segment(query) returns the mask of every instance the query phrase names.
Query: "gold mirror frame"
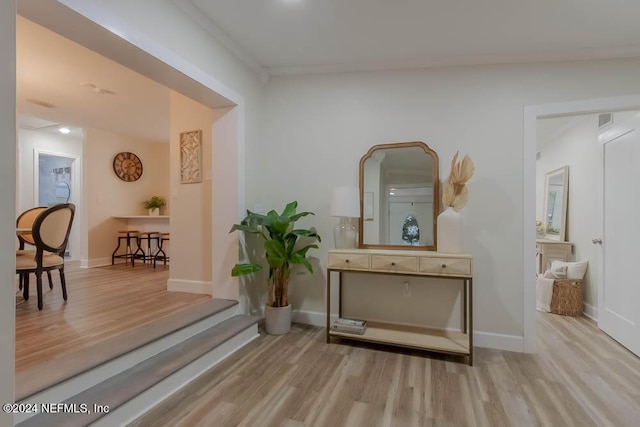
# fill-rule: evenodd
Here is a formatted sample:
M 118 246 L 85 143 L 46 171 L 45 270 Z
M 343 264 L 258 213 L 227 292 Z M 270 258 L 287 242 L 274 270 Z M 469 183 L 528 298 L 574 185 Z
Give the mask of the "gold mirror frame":
M 359 165 L 359 181 L 360 203 L 359 232 L 358 244 L 360 248 L 383 249 L 416 250 L 420 250 L 437 251 L 437 218 L 440 211 L 439 206 L 440 202 L 439 189 L 440 191 L 439 174 L 439 159 L 437 153 L 429 147 L 424 142 L 416 141 L 410 142 L 383 144 L 376 145 L 370 148 L 366 154 L 361 159 Z M 433 161 L 433 218 L 432 225 L 433 245 L 418 246 L 364 243 L 364 219 L 365 207 L 364 203 L 365 195 L 365 179 L 364 175 L 365 165 L 365 161 L 373 156 L 376 151 L 380 150 L 402 148 L 409 148 L 412 147 L 418 147 L 424 150 L 425 154 L 430 155 Z

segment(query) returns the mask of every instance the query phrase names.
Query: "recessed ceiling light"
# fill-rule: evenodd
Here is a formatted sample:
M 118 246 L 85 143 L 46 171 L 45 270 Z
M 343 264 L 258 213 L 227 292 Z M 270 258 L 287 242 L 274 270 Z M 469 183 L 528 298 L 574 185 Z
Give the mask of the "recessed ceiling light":
M 107 89 L 101 88 L 92 83 L 88 82 L 81 82 L 80 85 L 86 88 L 88 88 L 92 90 L 96 93 L 103 95 L 113 95 L 117 92 Z
M 63 134 L 68 134 L 72 131 L 68 128 L 66 127 L 62 127 L 57 130 Z

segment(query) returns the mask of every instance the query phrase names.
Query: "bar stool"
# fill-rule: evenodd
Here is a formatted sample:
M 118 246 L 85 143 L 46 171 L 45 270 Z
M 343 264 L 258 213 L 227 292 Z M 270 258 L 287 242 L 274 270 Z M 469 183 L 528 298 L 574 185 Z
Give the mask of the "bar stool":
M 115 265 L 115 258 L 124 258 L 126 264 L 130 258 L 133 266 L 134 254 L 132 244 L 132 240 L 137 241 L 139 230 L 119 230 L 117 236 L 118 240 L 118 244 L 114 251 L 112 255 L 112 265 Z M 126 241 L 125 253 L 117 255 L 117 253 L 120 248 L 123 241 Z
M 165 266 L 170 258 L 166 255 L 165 250 L 164 243 L 170 241 L 170 233 L 161 233 L 159 241 L 158 249 L 153 259 L 153 263 L 154 269 L 156 266 L 156 262 L 159 258 L 163 260 Z
M 141 259 L 145 265 L 148 260 L 150 264 L 154 260 L 154 256 L 152 253 L 152 240 L 155 240 L 157 246 L 161 245 L 160 244 L 160 233 L 157 231 L 146 231 L 138 234 L 137 241 L 137 248 L 134 254 L 134 259 Z M 143 248 L 142 245 L 146 239 L 146 248 Z M 132 262 L 133 265 L 133 259 Z

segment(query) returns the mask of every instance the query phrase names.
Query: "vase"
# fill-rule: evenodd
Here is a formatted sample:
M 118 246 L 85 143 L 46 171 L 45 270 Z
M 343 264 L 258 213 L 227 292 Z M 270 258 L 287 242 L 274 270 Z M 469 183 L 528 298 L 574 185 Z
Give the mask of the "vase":
M 463 228 L 462 215 L 451 207 L 449 207 L 438 216 L 437 227 L 437 248 L 438 252 L 451 253 L 453 254 L 464 253 L 463 242 Z
M 292 314 L 291 304 L 284 307 L 277 307 L 265 306 L 265 329 L 268 334 L 273 335 L 281 335 L 286 334 L 290 331 Z
M 151 208 L 153 209 L 149 209 L 148 212 L 149 216 L 159 216 L 159 208 Z

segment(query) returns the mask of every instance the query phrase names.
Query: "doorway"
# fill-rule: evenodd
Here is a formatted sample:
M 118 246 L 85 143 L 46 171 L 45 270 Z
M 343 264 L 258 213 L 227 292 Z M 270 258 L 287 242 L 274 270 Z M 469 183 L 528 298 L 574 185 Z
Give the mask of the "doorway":
M 636 309 L 640 294 L 632 267 L 636 261 L 636 246 L 640 236 L 635 217 L 640 200 L 633 186 L 640 177 L 637 165 L 640 160 L 640 113 L 637 113 L 611 131 L 601 135 L 602 150 L 601 199 L 602 234 L 598 241 L 602 248 L 600 283 L 598 296 L 599 310 L 598 327 L 636 355 L 640 356 L 640 312 Z
M 640 95 L 630 95 L 608 98 L 602 98 L 570 102 L 530 106 L 524 108 L 524 148 L 524 211 L 523 218 L 525 224 L 535 224 L 536 216 L 536 157 L 537 123 L 538 118 L 598 113 L 603 112 L 618 112 L 628 110 L 636 110 L 640 108 Z M 535 245 L 536 231 L 534 225 L 530 227 L 524 227 L 523 267 L 524 301 L 524 334 L 523 351 L 532 353 L 536 353 L 536 301 L 534 280 L 536 267 Z M 594 235 L 602 235 L 602 229 L 594 230 Z M 597 271 L 602 271 L 601 266 L 596 264 Z
M 73 203 L 76 207 L 76 215 L 79 219 L 78 211 L 82 205 L 80 184 L 82 180 L 78 173 L 80 160 L 78 156 L 62 153 L 57 153 L 34 149 L 34 206 L 49 206 L 61 203 Z M 65 257 L 71 260 L 77 259 L 79 245 L 77 241 L 78 233 L 78 226 L 72 227 Z

